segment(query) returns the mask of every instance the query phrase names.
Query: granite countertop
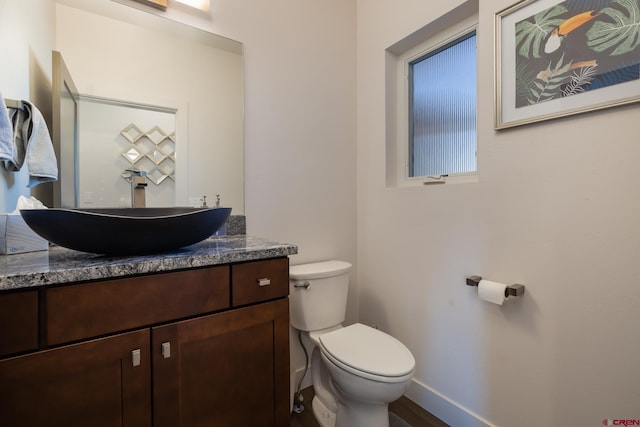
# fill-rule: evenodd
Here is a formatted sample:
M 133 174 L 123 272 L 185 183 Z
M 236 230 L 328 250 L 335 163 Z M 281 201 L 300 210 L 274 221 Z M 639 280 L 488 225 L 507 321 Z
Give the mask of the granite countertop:
M 216 265 L 294 255 L 298 252 L 297 246 L 244 235 L 235 235 L 224 237 L 212 237 L 193 245 L 175 251 L 152 255 L 116 257 L 79 252 L 53 245 L 46 251 L 9 255 L 0 255 L 0 291 L 119 277 L 142 274 Z

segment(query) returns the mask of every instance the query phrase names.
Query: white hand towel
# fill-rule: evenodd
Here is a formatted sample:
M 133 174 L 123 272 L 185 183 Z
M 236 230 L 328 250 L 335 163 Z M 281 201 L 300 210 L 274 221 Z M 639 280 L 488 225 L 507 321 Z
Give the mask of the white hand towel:
M 14 149 L 13 126 L 8 114 L 4 99 L 1 92 L 0 94 L 0 99 L 1 103 L 0 108 L 0 161 L 4 164 L 7 162 L 12 162 L 14 158 Z
M 55 153 L 49 132 L 44 119 L 40 111 L 31 103 L 23 100 L 24 110 L 28 113 L 23 126 L 23 139 L 26 143 L 26 152 L 25 159 L 29 174 L 29 182 L 28 187 L 34 187 L 45 182 L 54 181 L 58 179 L 58 169 Z
M 12 152 L 8 159 L 3 162 L 4 168 L 8 171 L 16 172 L 21 169 L 25 159 L 25 149 L 26 145 L 25 142 L 27 137 L 24 128 L 24 123 L 28 113 L 22 109 L 15 109 L 11 108 L 8 113 L 9 115 L 9 119 L 13 128 L 13 138 L 11 150 Z

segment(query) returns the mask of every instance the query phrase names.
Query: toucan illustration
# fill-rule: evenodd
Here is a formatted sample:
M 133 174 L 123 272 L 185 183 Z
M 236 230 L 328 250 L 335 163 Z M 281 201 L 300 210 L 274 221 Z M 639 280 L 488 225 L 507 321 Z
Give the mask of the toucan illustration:
M 564 39 L 569 33 L 590 21 L 599 15 L 595 10 L 591 10 L 576 15 L 568 19 L 552 30 L 547 40 L 543 51 L 548 54 L 557 50 L 561 45 Z

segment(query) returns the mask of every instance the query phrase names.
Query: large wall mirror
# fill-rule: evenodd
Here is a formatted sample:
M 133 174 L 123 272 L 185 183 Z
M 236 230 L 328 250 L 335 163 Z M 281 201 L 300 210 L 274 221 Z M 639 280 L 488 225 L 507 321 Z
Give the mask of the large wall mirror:
M 204 195 L 210 207 L 220 194 L 222 206 L 233 207 L 233 214 L 244 214 L 243 89 L 242 44 L 114 1 L 94 0 L 56 0 L 56 49 L 66 65 L 66 71 L 75 84 L 77 115 L 77 138 L 67 136 L 60 139 L 61 167 L 61 207 L 123 207 L 129 203 L 128 184 L 122 174 L 130 167 L 148 171 L 148 206 L 193 205 Z M 62 132 L 69 126 L 59 125 Z M 70 113 L 60 115 L 71 118 Z

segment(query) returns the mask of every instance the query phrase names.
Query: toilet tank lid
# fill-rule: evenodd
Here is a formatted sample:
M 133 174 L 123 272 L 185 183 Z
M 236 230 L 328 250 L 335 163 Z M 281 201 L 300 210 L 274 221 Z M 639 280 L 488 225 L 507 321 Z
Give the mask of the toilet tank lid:
M 350 271 L 352 265 L 347 262 L 335 260 L 326 261 L 306 264 L 295 265 L 290 267 L 289 271 L 290 279 L 297 280 L 307 280 L 312 279 L 325 278 L 340 275 Z

